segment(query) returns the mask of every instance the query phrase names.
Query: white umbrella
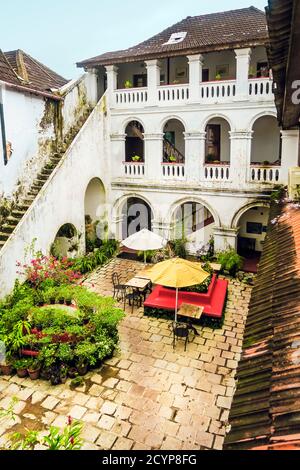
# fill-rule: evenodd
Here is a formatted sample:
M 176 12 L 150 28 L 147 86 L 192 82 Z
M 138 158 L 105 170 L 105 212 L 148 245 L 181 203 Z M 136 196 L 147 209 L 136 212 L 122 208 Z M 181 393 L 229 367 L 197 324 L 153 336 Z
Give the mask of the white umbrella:
M 167 243 L 165 239 L 158 235 L 152 232 L 147 229 L 144 229 L 139 232 L 137 232 L 122 242 L 122 245 L 130 249 L 137 251 L 144 251 L 144 260 L 146 265 L 147 254 L 146 251 L 157 250 L 164 248 Z

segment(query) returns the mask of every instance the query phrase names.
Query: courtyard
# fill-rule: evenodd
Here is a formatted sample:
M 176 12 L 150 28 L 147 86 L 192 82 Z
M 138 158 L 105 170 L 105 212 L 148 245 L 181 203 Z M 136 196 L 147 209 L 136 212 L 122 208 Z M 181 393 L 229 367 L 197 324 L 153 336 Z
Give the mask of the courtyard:
M 51 426 L 64 427 L 69 416 L 84 423 L 83 437 L 85 442 L 83 450 L 189 450 L 222 449 L 232 400 L 235 389 L 235 375 L 242 348 L 243 336 L 251 292 L 251 287 L 236 280 L 230 280 L 225 319 L 222 329 L 216 330 L 205 327 L 197 327 L 199 333 L 188 346 L 185 353 L 183 342 L 178 342 L 174 351 L 172 341 L 171 322 L 143 316 L 143 308 L 131 311 L 131 307 L 126 307 L 126 317 L 119 326 L 120 340 L 119 349 L 113 358 L 105 362 L 100 370 L 91 372 L 86 376 L 84 385 L 74 390 L 70 390 L 70 383 L 53 387 L 47 382 L 0 376 L 0 408 L 8 408 L 13 396 L 19 400 L 15 407 L 16 419 L 1 421 L 0 434 L 0 446 L 4 446 L 7 432 L 23 432 L 27 430 L 43 430 Z M 144 267 L 141 263 L 115 258 L 107 265 L 97 270 L 85 280 L 85 286 L 101 295 L 112 296 L 112 274 L 118 271 L 123 281 L 127 281 Z

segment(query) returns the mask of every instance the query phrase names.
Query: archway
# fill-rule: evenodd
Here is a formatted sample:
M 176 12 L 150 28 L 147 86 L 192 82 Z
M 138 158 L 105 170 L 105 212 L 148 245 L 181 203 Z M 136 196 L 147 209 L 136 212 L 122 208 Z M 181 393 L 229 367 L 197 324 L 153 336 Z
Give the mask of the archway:
M 200 203 L 189 201 L 180 205 L 175 211 L 173 217 L 171 234 L 174 240 L 179 239 L 183 239 L 187 240 L 187 246 L 186 244 L 187 251 L 193 254 L 202 251 L 208 251 L 211 247 L 214 234 L 214 229 L 216 225 L 214 217 L 207 207 Z
M 144 140 L 144 128 L 142 124 L 138 121 L 132 121 L 128 123 L 128 124 L 125 130 L 126 137 L 125 146 L 125 161 L 128 163 L 132 162 L 135 163 L 145 163 Z
M 86 237 L 86 250 L 90 252 L 102 245 L 103 240 L 107 239 L 107 232 L 108 230 L 106 208 L 106 195 L 105 188 L 102 182 L 99 178 L 92 179 L 87 187 L 85 195 L 85 215 Z
M 128 198 L 123 207 L 122 213 L 123 217 L 122 236 L 123 240 L 137 232 L 141 231 L 142 229 L 146 228 L 151 231 L 152 229 L 153 212 L 150 206 L 147 202 L 140 198 L 135 197 Z
M 238 236 L 238 253 L 245 258 L 245 265 L 244 267 L 245 271 L 256 272 L 259 261 L 263 250 L 263 246 L 267 232 L 267 228 L 269 221 L 270 208 L 269 207 L 257 205 L 258 206 L 253 206 L 241 212 L 240 216 L 237 220 Z
M 185 132 L 185 128 L 181 121 L 177 119 L 170 119 L 165 123 L 163 131 L 164 136 L 163 147 L 163 163 L 185 163 L 185 138 L 184 134 Z
M 51 247 L 51 254 L 57 258 L 63 258 L 65 257 L 70 258 L 74 258 L 78 255 L 79 243 L 78 234 L 76 229 L 74 225 L 67 223 L 62 226 L 58 231 L 56 235 L 55 239 Z
M 231 128 L 230 125 L 226 119 L 220 117 L 216 117 L 209 120 L 206 126 L 206 138 L 205 161 L 206 164 L 216 164 L 221 165 L 230 164 L 230 153 L 231 149 L 230 142 L 230 132 Z
M 281 137 L 280 130 L 277 119 L 276 117 L 267 115 L 258 118 L 253 125 L 253 134 L 251 156 L 251 165 L 268 166 L 277 165 L 281 165 Z

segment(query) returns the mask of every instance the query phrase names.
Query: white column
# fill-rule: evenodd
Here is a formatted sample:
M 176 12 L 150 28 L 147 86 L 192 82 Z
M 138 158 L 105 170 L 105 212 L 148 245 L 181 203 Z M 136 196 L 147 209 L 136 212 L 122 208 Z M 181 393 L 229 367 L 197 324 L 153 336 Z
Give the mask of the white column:
M 239 49 L 235 50 L 236 58 L 236 100 L 247 100 L 249 96 L 249 70 L 251 55 L 251 48 L 246 48 L 244 49 Z
M 235 131 L 230 133 L 231 148 L 230 165 L 231 180 L 235 183 L 235 187 L 238 188 L 247 184 L 248 178 L 249 173 L 250 175 L 251 153 L 251 147 L 253 132 L 251 131 Z
M 284 184 L 288 183 L 289 168 L 294 167 L 299 167 L 299 130 L 281 130 L 282 142 L 282 153 L 281 164 L 282 168 L 281 173 L 281 179 Z
M 205 159 L 205 146 L 206 132 L 191 132 L 189 133 L 185 133 L 185 170 L 188 182 L 200 182 L 201 170 L 203 167 Z
M 110 161 L 111 171 L 112 178 L 123 178 L 125 174 L 124 164 L 125 158 L 125 146 L 126 134 L 113 134 L 109 137 L 111 137 L 111 157 Z
M 113 65 L 109 65 L 111 66 L 106 66 L 107 80 L 107 88 L 110 105 L 112 108 L 115 105 L 114 92 L 117 88 L 118 67 L 117 67 Z
M 230 249 L 238 250 L 237 249 L 238 230 L 225 227 L 219 227 L 214 229 L 214 237 L 215 253 L 226 251 Z
M 146 63 L 147 71 L 148 93 L 148 106 L 157 106 L 158 102 L 158 88 L 160 84 L 160 64 L 158 60 L 150 60 L 145 62 Z
M 145 150 L 145 176 L 151 180 L 157 181 L 162 179 L 162 172 L 163 150 L 163 133 L 158 133 L 156 134 L 144 134 Z
M 187 56 L 189 64 L 189 100 L 192 102 L 199 102 L 200 98 L 200 84 L 202 81 L 203 58 L 202 55 L 198 54 L 199 55 L 193 55 Z
M 97 69 L 88 69 L 88 74 L 87 81 L 88 87 L 87 85 L 88 91 L 87 89 L 88 96 L 89 102 L 90 100 L 91 105 L 96 105 L 98 101 L 98 73 Z

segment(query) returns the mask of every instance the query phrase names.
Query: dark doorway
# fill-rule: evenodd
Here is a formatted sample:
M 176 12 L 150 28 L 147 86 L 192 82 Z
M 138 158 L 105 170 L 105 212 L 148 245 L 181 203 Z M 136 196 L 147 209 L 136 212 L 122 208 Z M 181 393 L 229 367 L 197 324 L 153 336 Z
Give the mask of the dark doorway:
M 209 124 L 206 129 L 207 133 L 206 146 L 206 159 L 207 163 L 218 162 L 220 162 L 221 158 L 221 126 L 218 124 Z
M 133 82 L 134 88 L 145 87 L 147 87 L 147 74 L 138 74 L 133 76 Z
M 141 199 L 137 198 L 129 198 L 125 206 L 123 213 L 124 213 L 123 232 L 123 240 L 130 236 L 144 229 L 145 228 L 151 231 L 152 229 L 152 223 L 153 215 L 150 206 L 146 202 Z

